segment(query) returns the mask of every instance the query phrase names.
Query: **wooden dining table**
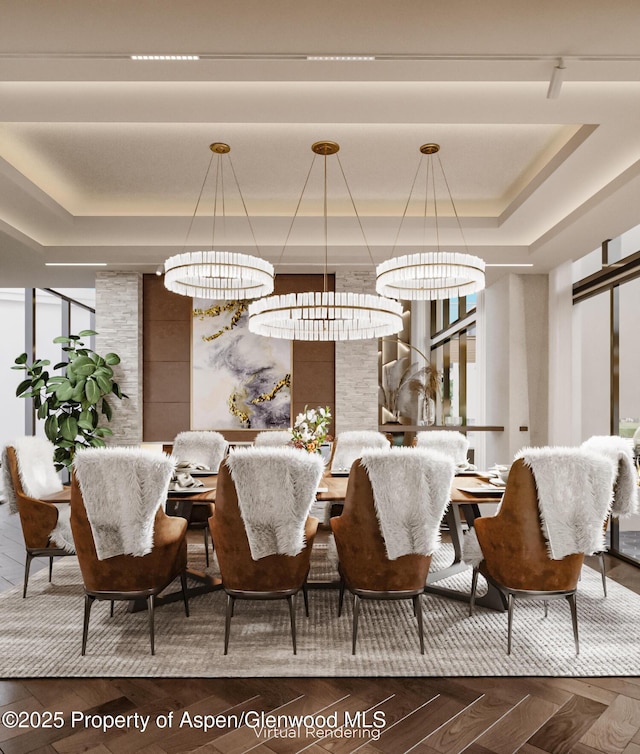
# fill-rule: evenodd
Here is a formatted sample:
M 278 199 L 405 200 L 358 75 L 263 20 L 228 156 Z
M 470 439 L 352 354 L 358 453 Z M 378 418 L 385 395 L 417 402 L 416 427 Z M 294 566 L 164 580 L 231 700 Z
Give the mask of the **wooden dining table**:
M 476 475 L 459 475 L 454 477 L 450 498 L 451 502 L 444 517 L 454 550 L 453 560 L 448 566 L 430 572 L 425 587 L 425 592 L 461 601 L 468 601 L 471 593 L 437 585 L 444 580 L 469 568 L 462 559 L 464 529 L 463 518 L 469 528 L 481 513 L 480 505 L 499 503 L 503 489 L 490 484 L 488 475 L 478 471 Z M 182 491 L 169 491 L 165 510 L 169 515 L 180 516 L 190 520 L 194 506 L 215 503 L 217 475 L 195 477 L 203 485 Z M 333 476 L 328 469 L 321 479 L 316 499 L 332 505 L 332 514 L 339 515 L 347 490 L 349 476 L 344 474 Z M 220 588 L 220 580 L 202 572 L 189 568 L 186 574 L 199 584 L 189 591 L 191 596 Z M 476 604 L 496 610 L 506 610 L 506 600 L 498 590 L 489 585 L 487 593 L 476 599 Z M 66 487 L 61 491 L 44 499 L 50 502 L 70 502 L 70 488 Z M 333 586 L 333 583 L 323 582 L 315 586 Z M 171 595 L 167 595 L 166 601 L 171 601 Z

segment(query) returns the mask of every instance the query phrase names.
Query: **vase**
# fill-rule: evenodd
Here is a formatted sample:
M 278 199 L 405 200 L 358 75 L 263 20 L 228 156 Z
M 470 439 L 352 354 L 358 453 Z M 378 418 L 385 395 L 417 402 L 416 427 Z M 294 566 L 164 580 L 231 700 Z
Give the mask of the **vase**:
M 419 405 L 418 418 L 417 424 L 423 426 L 430 426 L 435 424 L 436 416 L 436 405 L 434 400 L 429 397 L 422 397 Z

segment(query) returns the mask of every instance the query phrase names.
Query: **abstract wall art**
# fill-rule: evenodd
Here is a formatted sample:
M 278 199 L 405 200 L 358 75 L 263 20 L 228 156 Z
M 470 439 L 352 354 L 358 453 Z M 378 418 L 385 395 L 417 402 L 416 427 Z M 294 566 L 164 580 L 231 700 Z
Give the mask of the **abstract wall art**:
M 248 301 L 212 301 L 194 298 L 193 305 L 192 349 L 192 429 L 259 429 L 286 428 L 290 427 L 292 358 L 290 342 L 255 335 L 248 330 Z

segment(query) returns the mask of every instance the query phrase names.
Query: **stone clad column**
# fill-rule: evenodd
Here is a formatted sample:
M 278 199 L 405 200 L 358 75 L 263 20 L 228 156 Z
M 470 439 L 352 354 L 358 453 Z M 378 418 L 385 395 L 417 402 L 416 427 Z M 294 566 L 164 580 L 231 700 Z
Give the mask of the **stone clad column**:
M 336 342 L 335 353 L 335 371 L 336 415 L 334 425 L 334 433 L 353 430 L 378 430 L 378 339 L 369 340 Z M 375 294 L 375 271 L 349 271 L 337 271 L 335 277 L 335 291 Z
M 116 272 L 98 272 L 96 276 L 96 340 L 95 350 L 102 356 L 109 352 L 118 353 L 122 363 L 114 368 L 116 379 L 128 399 L 118 400 L 115 396 L 108 400 L 113 408 L 113 419 L 108 425 L 114 433 L 112 437 L 105 438 L 106 442 L 113 445 L 139 445 L 142 440 L 142 275 L 138 273 Z

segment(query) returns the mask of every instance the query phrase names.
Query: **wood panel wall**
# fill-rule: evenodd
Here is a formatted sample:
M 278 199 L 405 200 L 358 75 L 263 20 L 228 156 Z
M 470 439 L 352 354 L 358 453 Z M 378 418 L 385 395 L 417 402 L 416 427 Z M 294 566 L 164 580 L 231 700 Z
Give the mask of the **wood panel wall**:
M 192 299 L 169 292 L 164 286 L 162 277 L 144 274 L 143 285 L 143 438 L 145 442 L 171 442 L 178 432 L 190 429 L 191 399 L 191 325 Z M 293 342 L 292 397 L 292 418 L 306 406 L 329 405 L 335 415 L 335 347 L 333 343 Z M 323 289 L 323 275 L 286 275 L 276 276 L 275 293 L 300 292 Z M 221 430 L 228 440 L 252 439 L 257 431 L 245 430 Z M 328 288 L 334 291 L 334 276 L 328 276 Z

